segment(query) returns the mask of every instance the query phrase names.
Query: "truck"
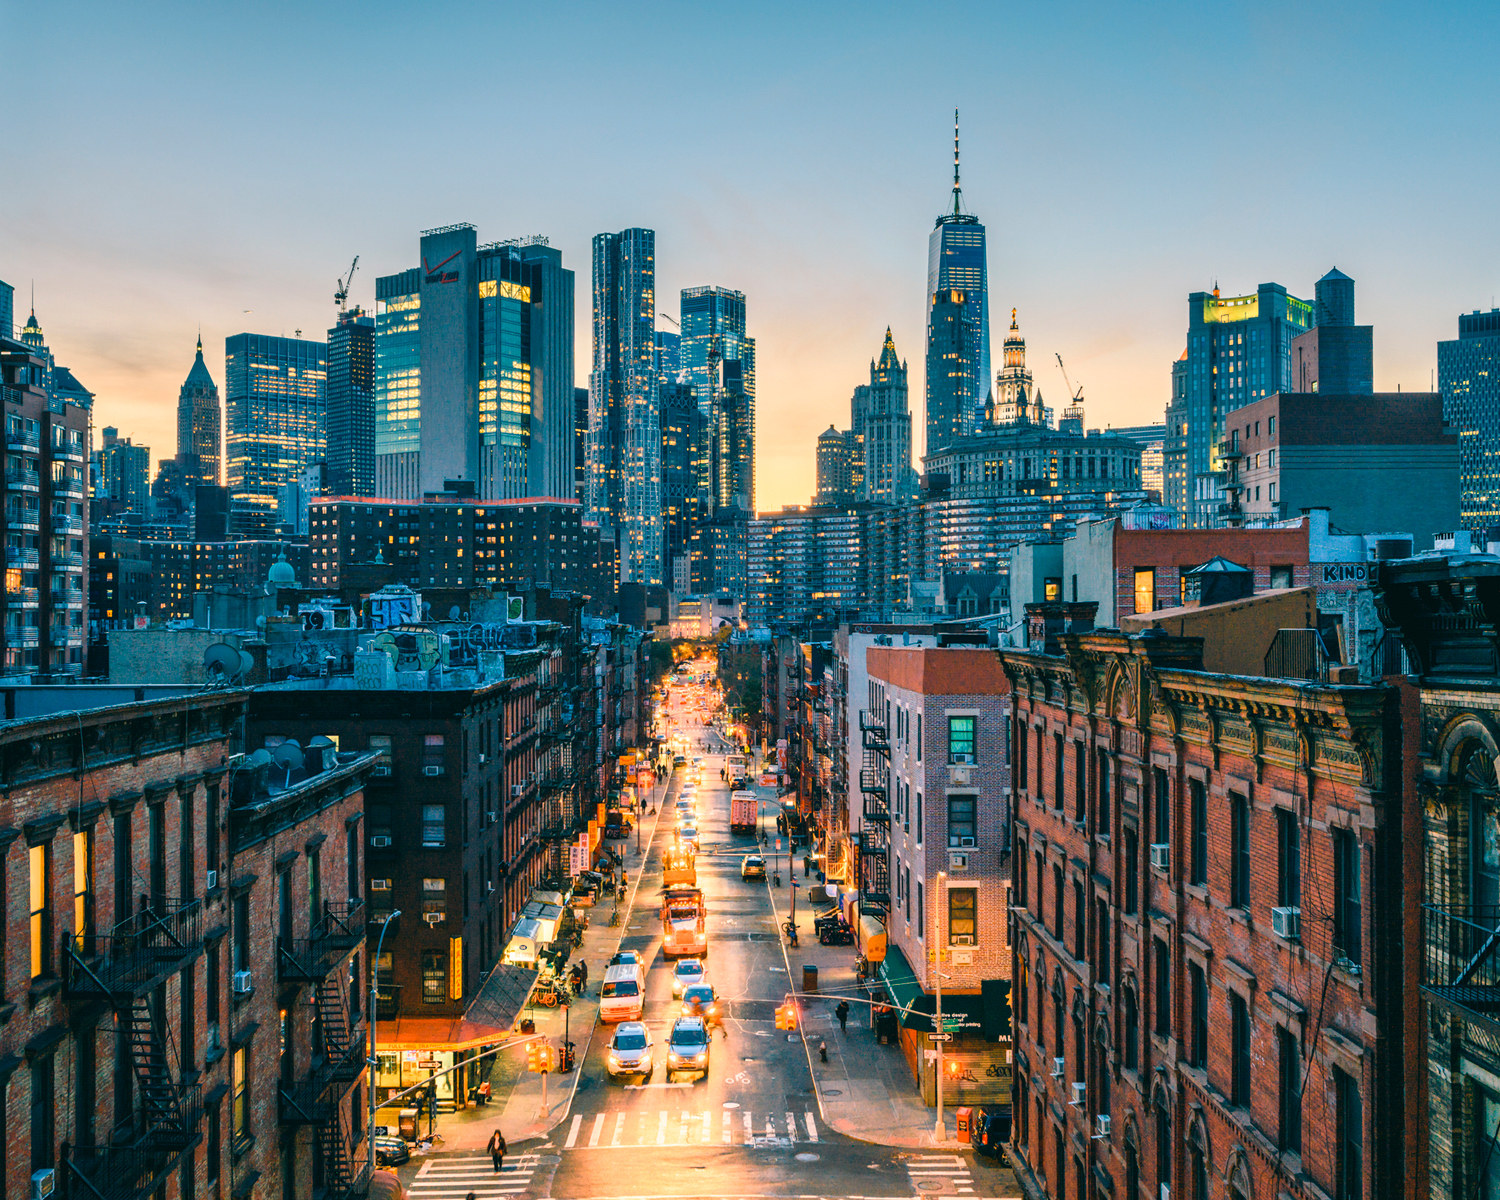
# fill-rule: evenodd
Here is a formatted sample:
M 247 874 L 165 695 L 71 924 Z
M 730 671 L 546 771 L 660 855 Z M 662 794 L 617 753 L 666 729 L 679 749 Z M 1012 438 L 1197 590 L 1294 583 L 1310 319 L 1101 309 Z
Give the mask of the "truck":
M 756 828 L 759 802 L 758 796 L 754 791 L 741 790 L 732 792 L 731 797 L 730 829 L 732 833 L 753 833 Z
M 664 887 L 661 912 L 663 923 L 664 938 L 663 953 L 665 958 L 694 957 L 704 955 L 707 949 L 706 928 L 707 907 L 701 890 L 697 886 Z
M 681 886 L 696 887 L 695 855 L 690 846 L 679 845 L 667 848 L 663 856 L 663 886 L 670 888 Z
M 731 787 L 743 787 L 747 777 L 747 761 L 745 757 L 740 755 L 729 755 L 726 759 L 726 774 Z

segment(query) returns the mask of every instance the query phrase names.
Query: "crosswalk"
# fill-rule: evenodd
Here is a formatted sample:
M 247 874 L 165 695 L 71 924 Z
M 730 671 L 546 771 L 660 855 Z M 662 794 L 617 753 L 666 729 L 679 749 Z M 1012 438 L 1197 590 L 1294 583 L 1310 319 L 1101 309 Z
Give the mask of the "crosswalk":
M 906 1161 L 907 1172 L 915 1194 L 919 1196 L 972 1196 L 976 1194 L 972 1175 L 966 1159 L 957 1155 L 916 1155 Z
M 497 1197 L 524 1195 L 541 1161 L 537 1154 L 507 1155 L 503 1171 L 496 1173 L 489 1154 L 427 1159 L 406 1188 L 411 1200 L 461 1200 L 471 1194 L 478 1200 Z
M 590 1150 L 697 1145 L 733 1145 L 773 1147 L 820 1141 L 816 1115 L 809 1110 L 757 1114 L 743 1109 L 694 1110 L 676 1108 L 651 1110 L 641 1109 L 573 1115 L 563 1146 L 564 1150 Z

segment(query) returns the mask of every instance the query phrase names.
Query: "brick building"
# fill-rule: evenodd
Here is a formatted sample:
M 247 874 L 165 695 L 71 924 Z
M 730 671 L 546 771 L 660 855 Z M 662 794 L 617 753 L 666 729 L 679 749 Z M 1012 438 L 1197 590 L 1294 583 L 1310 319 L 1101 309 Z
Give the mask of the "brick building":
M 369 761 L 319 748 L 286 780 L 239 758 L 246 693 L 225 692 L 78 711 L 0 728 L 0 837 L 6 900 L 0 961 L 0 1151 L 0 1188 L 6 1196 L 27 1196 L 35 1171 L 55 1171 L 60 1194 L 117 1200 L 206 1196 L 348 1197 L 360 1181 L 354 1153 L 363 1062 L 357 1014 L 346 984 L 365 931 L 356 903 L 359 863 L 346 858 L 362 806 L 360 782 Z
M 1030 1196 L 1069 1197 L 1346 1197 L 1414 1195 L 1424 1107 L 1409 1066 L 1420 1040 L 1410 979 L 1415 953 L 1404 926 L 1420 867 L 1403 729 L 1416 720 L 1412 688 L 1338 686 L 1204 673 L 1197 639 L 1089 630 L 1089 614 L 1075 611 L 1066 627 L 1035 652 L 1001 651 L 1015 701 L 1015 1147 L 1018 1175 Z
M 869 676 L 866 706 L 858 722 L 865 749 L 859 783 L 865 818 L 863 853 L 867 861 L 883 833 L 888 841 L 889 901 L 885 911 L 886 947 L 876 981 L 903 1010 L 900 1040 L 914 1077 L 928 1103 L 935 1102 L 934 1064 L 924 1058 L 936 1004 L 934 970 L 941 970 L 945 1030 L 954 1034 L 943 1053 L 962 1068 L 944 1080 L 945 1102 L 1008 1102 L 1011 1082 L 1009 1005 L 1011 953 L 1007 908 L 1011 882 L 1008 681 L 994 652 L 983 647 L 941 646 L 935 647 L 872 646 L 865 652 Z

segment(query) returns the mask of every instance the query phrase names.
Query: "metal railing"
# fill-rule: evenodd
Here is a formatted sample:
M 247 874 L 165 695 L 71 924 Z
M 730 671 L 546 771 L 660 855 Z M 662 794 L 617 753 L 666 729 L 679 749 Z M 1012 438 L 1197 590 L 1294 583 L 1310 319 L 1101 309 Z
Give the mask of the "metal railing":
M 64 1174 L 74 1186 L 65 1187 L 64 1194 L 84 1200 L 132 1200 L 152 1194 L 178 1165 L 181 1152 L 167 1152 L 137 1144 L 69 1148 L 64 1161 Z
M 1423 904 L 1423 959 L 1421 988 L 1430 998 L 1464 1017 L 1500 1026 L 1500 906 L 1442 906 Z
M 378 1019 L 382 1020 L 393 1019 L 399 1015 L 400 1007 L 400 996 L 403 985 L 384 983 L 378 983 L 377 988 L 377 1002 L 376 1009 Z
M 320 982 L 348 952 L 365 939 L 363 900 L 356 899 L 345 905 L 335 905 L 325 902 L 324 911 L 311 937 L 306 938 L 278 939 L 278 975 L 283 982 Z
M 354 1022 L 350 1029 L 350 1042 L 347 1052 L 341 1056 L 324 1058 L 304 1076 L 293 1080 L 291 1088 L 278 1084 L 279 1120 L 285 1124 L 321 1123 L 336 1115 L 336 1106 L 344 1089 L 341 1085 L 351 1084 L 365 1067 L 366 1034 L 362 1022 Z
M 108 934 L 94 935 L 81 950 L 74 938 L 65 934 L 65 986 L 70 993 L 101 995 L 112 1001 L 141 994 L 174 971 L 202 945 L 202 899 L 162 899 L 152 902 L 143 897 L 139 912 L 116 925 Z

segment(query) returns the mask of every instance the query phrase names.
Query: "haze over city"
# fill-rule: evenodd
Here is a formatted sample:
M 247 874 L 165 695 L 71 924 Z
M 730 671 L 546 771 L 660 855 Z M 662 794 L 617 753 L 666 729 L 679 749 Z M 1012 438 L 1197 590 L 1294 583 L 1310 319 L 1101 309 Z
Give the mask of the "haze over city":
M 361 255 L 349 301 L 372 307 L 374 278 L 409 266 L 418 229 L 471 220 L 489 237 L 545 234 L 578 276 L 576 380 L 586 382 L 590 359 L 589 244 L 594 233 L 640 225 L 657 231 L 658 310 L 675 314 L 679 289 L 707 283 L 743 290 L 758 356 L 758 508 L 805 502 L 813 490 L 814 438 L 832 422 L 841 424 L 889 325 L 910 373 L 919 454 L 927 234 L 950 196 L 952 109 L 962 111 L 963 201 L 988 225 L 991 337 L 1015 306 L 1048 403 L 1065 398 L 1055 352 L 1084 391 L 1089 427 L 1160 421 L 1184 335 L 1186 294 L 1219 285 L 1236 294 L 1273 279 L 1302 296 L 1334 264 L 1360 281 L 1361 319 L 1376 325 L 1376 388 L 1428 389 L 1437 339 L 1452 336 L 1453 314 L 1493 303 L 1499 235 L 1484 206 L 1499 184 L 1491 123 L 1477 119 L 1495 63 L 1497 13 L 1492 7 L 1270 6 L 1212 13 L 1197 6 L 766 6 L 735 15 L 675 4 L 642 15 L 602 4 L 557 11 L 506 5 L 347 6 L 40 6 L 5 3 L 7 109 L 25 144 L 7 165 L 0 244 L 20 323 L 34 281 L 37 313 L 55 353 L 96 391 L 95 425 L 115 424 L 162 459 L 175 450 L 174 402 L 201 325 L 209 368 L 222 384 L 224 337 L 245 331 L 321 338 L 334 321 L 334 280 Z

